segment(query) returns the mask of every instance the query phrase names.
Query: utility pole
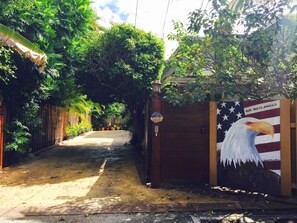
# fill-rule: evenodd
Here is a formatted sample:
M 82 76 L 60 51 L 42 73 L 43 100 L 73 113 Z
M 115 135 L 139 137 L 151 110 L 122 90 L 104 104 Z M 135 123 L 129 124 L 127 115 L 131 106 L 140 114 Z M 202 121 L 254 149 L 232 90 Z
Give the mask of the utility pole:
M 136 6 L 135 19 L 135 26 L 136 28 L 137 21 L 138 7 L 138 0 L 136 0 Z
M 167 7 L 164 20 L 162 32 L 162 36 L 164 39 L 164 31 L 166 23 L 168 12 L 169 10 L 170 0 L 168 0 Z

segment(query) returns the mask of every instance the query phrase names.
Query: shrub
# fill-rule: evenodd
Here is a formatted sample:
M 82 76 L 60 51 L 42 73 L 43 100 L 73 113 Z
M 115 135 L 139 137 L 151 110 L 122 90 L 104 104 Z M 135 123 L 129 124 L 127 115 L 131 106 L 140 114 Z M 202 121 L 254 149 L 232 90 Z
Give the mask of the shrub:
M 90 123 L 86 121 L 83 121 L 80 123 L 66 126 L 65 132 L 66 130 L 66 135 L 69 137 L 74 137 L 79 135 L 85 132 L 91 131 L 92 130 L 92 126 L 91 123 Z
M 27 126 L 23 125 L 20 121 L 16 120 L 5 126 L 4 132 L 5 130 L 5 141 L 4 150 L 7 151 L 15 151 L 19 153 L 24 154 L 28 153 L 31 150 L 29 146 L 30 139 L 31 135 Z

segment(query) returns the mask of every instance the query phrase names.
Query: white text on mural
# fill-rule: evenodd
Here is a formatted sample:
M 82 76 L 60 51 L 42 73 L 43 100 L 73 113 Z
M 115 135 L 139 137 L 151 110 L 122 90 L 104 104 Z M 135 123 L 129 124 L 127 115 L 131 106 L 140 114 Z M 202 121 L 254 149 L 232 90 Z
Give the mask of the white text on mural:
M 252 106 L 246 107 L 244 108 L 245 114 L 246 115 L 252 114 L 255 113 L 269 110 L 274 109 L 280 108 L 280 104 L 279 100 L 275 100 L 277 101 L 273 101 L 260 104 Z

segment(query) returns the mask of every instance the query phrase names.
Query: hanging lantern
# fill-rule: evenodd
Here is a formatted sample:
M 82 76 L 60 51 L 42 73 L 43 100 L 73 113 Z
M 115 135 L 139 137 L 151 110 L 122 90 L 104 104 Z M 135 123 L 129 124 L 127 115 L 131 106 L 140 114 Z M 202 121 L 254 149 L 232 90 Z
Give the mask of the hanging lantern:
M 151 116 L 150 118 L 152 122 L 153 121 L 154 123 L 158 123 L 163 121 L 163 117 L 161 113 L 159 112 L 154 112 Z
M 161 84 L 160 80 L 156 80 L 154 81 L 153 82 L 153 91 L 152 89 L 153 93 L 161 93 Z

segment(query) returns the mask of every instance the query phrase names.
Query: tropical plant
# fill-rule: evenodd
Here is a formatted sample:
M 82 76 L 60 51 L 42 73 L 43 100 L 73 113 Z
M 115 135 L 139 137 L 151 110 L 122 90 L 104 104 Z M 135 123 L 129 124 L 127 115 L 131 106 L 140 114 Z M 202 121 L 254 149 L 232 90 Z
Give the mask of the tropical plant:
M 78 136 L 79 135 L 85 132 L 92 130 L 91 117 L 91 116 L 95 116 L 99 114 L 101 111 L 101 106 L 97 103 L 95 103 L 89 100 L 87 100 L 87 96 L 83 95 L 80 95 L 75 98 L 66 100 L 64 101 L 63 106 L 68 110 L 69 114 L 72 114 L 79 118 L 79 122 L 75 124 L 71 123 L 65 127 L 66 135 L 70 137 Z
M 92 115 L 92 113 L 100 113 L 101 111 L 101 106 L 97 103 L 94 102 L 90 100 L 87 100 L 87 96 L 85 95 L 79 95 L 78 97 L 70 99 L 64 101 L 62 105 L 67 109 L 70 114 L 73 114 L 80 118 L 82 120 L 86 120 L 86 117 L 88 117 Z
M 0 24 L 0 43 L 1 43 L 6 46 L 10 47 L 16 50 L 19 54 L 23 55 L 39 66 L 41 72 L 44 72 L 45 67 L 47 62 L 47 58 L 46 54 L 42 51 L 35 45 L 31 42 L 19 34 L 8 27 L 3 25 L 4 24 Z
M 105 112 L 107 116 L 107 117 L 111 117 L 114 118 L 122 116 L 124 111 L 125 111 L 125 105 L 121 103 L 115 102 L 113 103 L 108 105 L 105 111 Z
M 85 120 L 81 122 L 76 124 L 70 124 L 66 126 L 65 130 L 68 137 L 72 137 L 79 136 L 81 134 L 92 130 L 92 126 L 91 123 Z
M 6 46 L 16 50 L 20 55 L 23 55 L 39 66 L 40 72 L 44 72 L 45 67 L 47 62 L 47 58 L 46 54 L 42 51 L 35 45 L 31 42 L 16 32 L 0 23 L 0 67 L 1 73 L 0 80 L 7 84 L 11 78 L 16 78 L 15 73 L 17 70 L 16 66 L 13 63 L 11 59 L 12 51 L 3 46 Z

